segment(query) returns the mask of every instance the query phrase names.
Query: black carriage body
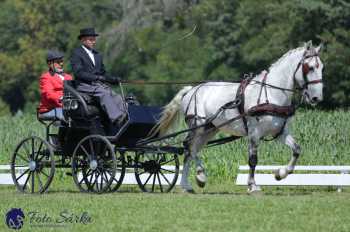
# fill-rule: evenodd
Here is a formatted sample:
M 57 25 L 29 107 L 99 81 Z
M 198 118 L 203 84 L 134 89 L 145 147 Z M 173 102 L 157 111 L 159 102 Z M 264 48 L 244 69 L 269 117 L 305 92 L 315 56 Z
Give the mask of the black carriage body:
M 151 134 L 152 128 L 154 128 L 156 124 L 160 117 L 161 112 L 161 108 L 153 106 L 128 105 L 128 120 L 125 126 L 126 127 L 122 127 L 118 137 L 116 139 L 115 144 L 119 146 L 126 146 L 128 147 L 137 145 L 135 144 L 142 139 L 151 138 Z M 153 137 L 157 135 L 152 135 Z

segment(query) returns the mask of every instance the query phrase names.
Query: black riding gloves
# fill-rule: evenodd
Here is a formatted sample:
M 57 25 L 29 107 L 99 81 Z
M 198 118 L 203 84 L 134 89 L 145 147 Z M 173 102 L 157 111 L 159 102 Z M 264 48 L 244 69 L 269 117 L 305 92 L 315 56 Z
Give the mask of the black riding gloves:
M 96 80 L 99 81 L 108 83 L 113 84 L 118 84 L 120 83 L 120 79 L 117 77 L 110 76 L 107 78 L 104 76 L 97 76 Z
M 106 82 L 106 78 L 103 76 L 98 75 L 97 77 L 96 75 L 96 81 Z
M 106 82 L 107 82 L 111 84 L 119 84 L 120 83 L 120 79 L 118 77 L 110 76 L 107 80 L 106 78 Z

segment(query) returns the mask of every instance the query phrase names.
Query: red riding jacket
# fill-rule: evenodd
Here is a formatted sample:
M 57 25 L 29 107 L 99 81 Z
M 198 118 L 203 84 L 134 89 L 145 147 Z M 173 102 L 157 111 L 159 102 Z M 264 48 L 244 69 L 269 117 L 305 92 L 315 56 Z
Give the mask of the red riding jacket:
M 58 107 L 62 107 L 61 99 L 60 99 L 63 95 L 63 81 L 56 72 L 53 76 L 50 72 L 46 72 L 41 75 L 40 80 L 40 89 L 41 97 L 40 104 L 38 109 L 39 113 L 44 113 Z M 72 80 L 72 76 L 64 73 L 63 76 L 64 76 L 64 80 Z

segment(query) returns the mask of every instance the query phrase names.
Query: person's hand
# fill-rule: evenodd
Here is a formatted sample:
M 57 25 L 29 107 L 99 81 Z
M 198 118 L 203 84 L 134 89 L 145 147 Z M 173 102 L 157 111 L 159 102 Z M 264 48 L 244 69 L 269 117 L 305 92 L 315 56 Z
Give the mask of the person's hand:
M 98 75 L 96 79 L 97 81 L 106 82 L 106 77 L 100 75 L 99 76 Z
M 106 82 L 110 83 L 111 84 L 119 84 L 120 83 L 120 79 L 117 77 L 112 76 L 110 77 L 107 79 L 106 78 Z

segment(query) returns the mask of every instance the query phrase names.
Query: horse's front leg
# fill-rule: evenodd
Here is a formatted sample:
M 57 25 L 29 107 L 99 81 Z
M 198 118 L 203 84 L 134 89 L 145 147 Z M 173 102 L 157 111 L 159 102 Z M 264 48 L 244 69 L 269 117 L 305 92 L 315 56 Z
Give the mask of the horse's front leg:
M 254 176 L 255 172 L 255 168 L 258 162 L 258 158 L 257 154 L 259 139 L 252 137 L 250 137 L 249 140 L 249 152 L 248 163 L 250 168 L 249 172 L 248 181 L 248 193 L 252 193 L 261 191 L 261 189 L 258 185 L 257 187 Z
M 289 162 L 286 167 L 276 170 L 275 175 L 275 179 L 277 180 L 281 180 L 287 177 L 289 173 L 290 174 L 293 173 L 294 169 L 298 159 L 301 152 L 301 148 L 300 147 L 295 141 L 291 134 L 289 134 L 288 130 L 286 127 L 283 133 L 280 137 L 280 141 L 290 147 L 293 153 L 292 152 L 292 156 Z

